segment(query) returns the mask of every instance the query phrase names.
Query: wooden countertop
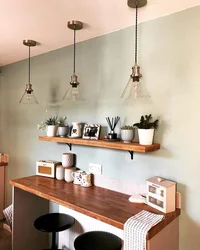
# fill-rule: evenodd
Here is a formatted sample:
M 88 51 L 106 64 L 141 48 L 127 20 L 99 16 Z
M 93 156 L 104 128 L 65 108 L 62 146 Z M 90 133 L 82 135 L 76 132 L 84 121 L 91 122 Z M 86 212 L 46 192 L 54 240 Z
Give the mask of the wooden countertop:
M 143 210 L 146 210 L 155 213 L 164 214 L 157 210 L 145 204 L 131 203 L 127 199 L 131 196 L 103 188 L 98 187 L 94 186 L 86 188 L 63 181 L 60 181 L 46 177 L 36 176 L 31 176 L 9 181 L 10 184 L 16 187 L 64 206 L 109 224 L 121 229 L 123 229 L 124 224 L 128 218 L 138 213 Z M 147 239 L 150 239 L 165 227 L 172 221 L 180 215 L 180 209 L 175 210 L 177 211 L 171 213 L 165 214 L 165 219 L 150 230 L 147 235 Z
M 7 166 L 9 164 L 6 162 L 0 162 L 0 167 L 3 166 Z

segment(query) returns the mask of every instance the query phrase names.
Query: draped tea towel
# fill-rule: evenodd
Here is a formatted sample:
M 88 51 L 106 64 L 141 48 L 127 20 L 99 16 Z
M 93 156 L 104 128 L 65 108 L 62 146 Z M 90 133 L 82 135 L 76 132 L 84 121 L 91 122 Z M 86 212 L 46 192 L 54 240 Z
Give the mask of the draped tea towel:
M 139 213 L 129 218 L 124 225 L 124 250 L 146 250 L 146 236 L 148 231 L 154 226 L 164 219 L 164 215 L 156 214 L 144 210 Z

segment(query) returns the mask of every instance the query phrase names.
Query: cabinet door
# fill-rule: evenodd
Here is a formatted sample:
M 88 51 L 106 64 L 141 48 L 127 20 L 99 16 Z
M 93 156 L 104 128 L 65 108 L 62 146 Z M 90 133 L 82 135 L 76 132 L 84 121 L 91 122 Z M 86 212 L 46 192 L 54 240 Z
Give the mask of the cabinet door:
M 179 218 L 177 218 L 170 223 L 162 230 L 151 239 L 147 241 L 147 249 L 150 250 L 178 250 L 179 248 Z
M 3 217 L 4 201 L 5 197 L 4 199 L 5 196 L 4 183 L 4 166 L 0 166 L 0 219 L 4 218 Z

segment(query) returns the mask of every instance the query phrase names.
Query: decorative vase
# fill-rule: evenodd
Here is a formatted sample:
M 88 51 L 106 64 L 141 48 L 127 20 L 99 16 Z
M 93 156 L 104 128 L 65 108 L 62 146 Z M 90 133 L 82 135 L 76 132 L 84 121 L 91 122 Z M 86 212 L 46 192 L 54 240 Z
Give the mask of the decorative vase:
M 72 122 L 71 137 L 81 137 L 81 123 L 77 122 Z
M 68 134 L 69 127 L 67 126 L 59 126 L 58 129 L 58 136 L 63 137 L 67 136 Z
M 52 137 L 56 136 L 57 130 L 57 125 L 48 125 L 47 128 L 47 135 L 48 137 Z
M 152 145 L 153 141 L 154 131 L 154 129 L 138 129 L 139 143 L 139 144 L 144 145 Z
M 121 139 L 122 139 L 124 143 L 129 143 L 133 141 L 135 133 L 136 132 L 132 129 L 126 130 L 128 129 L 121 129 Z

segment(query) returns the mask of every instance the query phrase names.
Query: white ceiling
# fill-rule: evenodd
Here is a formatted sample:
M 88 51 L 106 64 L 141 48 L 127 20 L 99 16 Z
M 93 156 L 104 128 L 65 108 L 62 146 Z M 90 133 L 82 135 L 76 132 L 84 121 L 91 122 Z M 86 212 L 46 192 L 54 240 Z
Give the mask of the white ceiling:
M 73 43 L 73 31 L 67 28 L 67 21 L 72 20 L 81 20 L 84 24 L 84 29 L 77 32 L 77 42 L 82 41 L 105 34 L 128 27 L 134 24 L 135 10 L 127 6 L 127 0 L 0 0 L 0 66 L 6 65 L 18 61 L 22 60 L 28 57 L 28 48 L 23 45 L 22 40 L 27 39 L 35 40 L 40 44 L 31 49 L 31 55 L 37 55 L 69 45 Z M 142 22 L 153 19 L 195 6 L 200 4 L 200 0 L 148 0 L 147 5 L 139 10 L 139 22 Z

